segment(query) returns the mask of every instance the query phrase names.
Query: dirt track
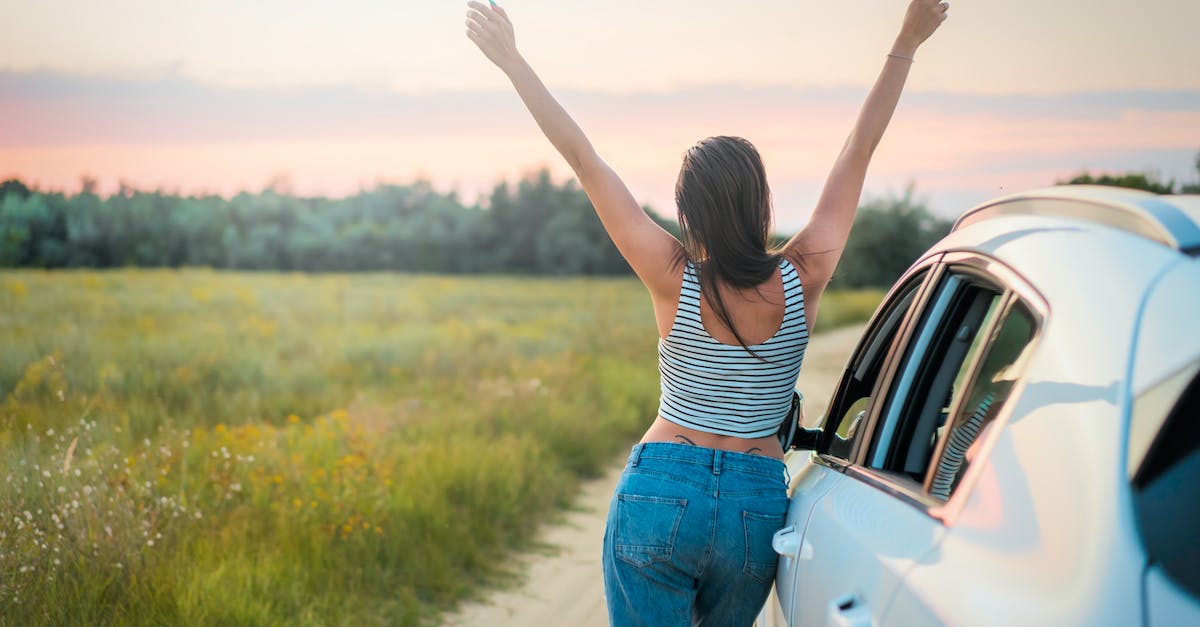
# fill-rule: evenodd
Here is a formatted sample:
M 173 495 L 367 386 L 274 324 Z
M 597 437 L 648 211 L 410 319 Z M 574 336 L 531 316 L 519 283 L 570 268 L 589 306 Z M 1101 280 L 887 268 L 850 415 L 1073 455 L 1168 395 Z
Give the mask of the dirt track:
M 470 604 L 446 618 L 446 624 L 457 627 L 526 627 L 532 625 L 569 625 L 583 627 L 604 627 L 608 624 L 603 592 L 600 550 L 609 501 L 626 456 L 622 455 L 604 477 L 584 484 L 576 503 L 576 509 L 568 514 L 562 523 L 542 530 L 538 541 L 559 549 L 554 553 L 529 555 L 520 558 L 524 579 L 519 587 L 490 593 L 480 602 Z M 860 325 L 814 335 L 802 366 L 798 387 L 805 394 L 807 423 L 815 423 L 824 412 L 848 356 L 856 344 L 863 330 Z

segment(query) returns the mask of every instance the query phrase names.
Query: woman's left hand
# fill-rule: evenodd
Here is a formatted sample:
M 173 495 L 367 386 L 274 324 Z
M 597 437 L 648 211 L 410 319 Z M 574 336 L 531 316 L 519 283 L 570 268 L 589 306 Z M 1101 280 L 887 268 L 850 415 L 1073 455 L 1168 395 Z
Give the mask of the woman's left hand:
M 478 46 L 485 56 L 507 74 L 520 65 L 523 61 L 516 47 L 514 28 L 504 9 L 493 3 L 487 4 L 472 0 L 468 4 L 466 24 L 468 38 Z

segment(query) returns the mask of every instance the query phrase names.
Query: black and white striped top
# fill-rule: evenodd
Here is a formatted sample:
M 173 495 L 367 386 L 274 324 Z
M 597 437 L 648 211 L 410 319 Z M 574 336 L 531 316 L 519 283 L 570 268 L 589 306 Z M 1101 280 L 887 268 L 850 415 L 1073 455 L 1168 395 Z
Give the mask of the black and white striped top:
M 970 417 L 952 428 L 941 459 L 938 463 L 929 493 L 942 499 L 948 499 L 958 480 L 967 452 L 977 439 L 989 417 L 989 413 L 996 395 L 990 391 L 979 403 Z
M 805 312 L 803 289 L 795 268 L 784 258 L 780 263 L 785 298 L 785 315 L 777 333 L 764 342 L 750 347 L 762 360 L 752 355 L 743 347 L 718 342 L 705 330 L 701 320 L 699 279 L 694 265 L 689 261 L 685 266 L 677 312 L 670 333 L 659 341 L 659 363 L 661 379 L 660 416 L 679 425 L 704 432 L 746 438 L 757 438 L 775 434 L 791 408 L 792 395 L 809 336 Z

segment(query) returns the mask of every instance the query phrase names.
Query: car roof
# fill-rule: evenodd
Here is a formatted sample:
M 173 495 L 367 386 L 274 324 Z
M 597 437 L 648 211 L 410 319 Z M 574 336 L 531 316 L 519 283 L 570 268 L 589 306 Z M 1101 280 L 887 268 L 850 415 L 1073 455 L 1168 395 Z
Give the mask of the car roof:
M 1128 348 L 1136 332 L 1138 311 L 1163 271 L 1171 265 L 1200 266 L 1200 196 L 1162 196 L 1136 190 L 1096 186 L 1063 186 L 1027 192 L 987 202 L 964 213 L 948 236 L 932 248 L 931 252 L 970 251 L 998 259 L 1028 281 L 1052 311 L 1051 317 L 1074 325 L 1096 323 L 1106 327 L 1109 341 Z
M 1075 221 L 1109 226 L 1162 244 L 1193 257 L 1200 256 L 1200 195 L 1160 195 L 1138 190 L 1105 186 L 1085 185 L 1065 185 L 1020 193 L 989 201 L 966 212 L 956 221 L 953 231 L 975 223 L 1004 215 L 1055 216 Z

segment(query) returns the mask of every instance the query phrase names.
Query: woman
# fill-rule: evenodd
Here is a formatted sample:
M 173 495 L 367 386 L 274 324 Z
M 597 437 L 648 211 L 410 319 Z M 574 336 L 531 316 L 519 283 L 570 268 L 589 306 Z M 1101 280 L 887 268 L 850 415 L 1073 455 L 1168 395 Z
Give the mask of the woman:
M 777 559 L 770 545 L 772 534 L 782 526 L 788 504 L 781 447 L 774 434 L 786 415 L 808 337 L 809 324 L 844 248 L 856 211 L 868 163 L 892 115 L 916 51 L 947 16 L 948 2 L 912 0 L 897 38 L 824 187 L 809 224 L 780 250 L 768 249 L 772 202 L 760 157 L 748 140 L 719 136 L 700 141 L 686 152 L 675 190 L 682 243 L 654 223 L 517 51 L 512 23 L 502 7 L 469 1 L 467 35 L 508 77 L 544 134 L 574 171 L 615 245 L 650 292 L 658 328 L 662 395 L 657 417 L 633 451 L 614 495 L 604 539 L 604 575 L 609 614 L 613 625 L 749 625 L 768 595 Z

